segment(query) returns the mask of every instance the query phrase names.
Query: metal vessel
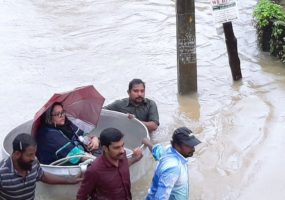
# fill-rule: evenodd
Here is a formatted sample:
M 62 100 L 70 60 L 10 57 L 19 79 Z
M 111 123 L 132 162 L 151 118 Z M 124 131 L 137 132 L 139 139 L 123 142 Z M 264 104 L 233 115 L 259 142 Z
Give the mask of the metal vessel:
M 141 147 L 143 151 L 144 156 L 141 160 L 130 167 L 131 182 L 134 182 L 141 178 L 146 172 L 150 165 L 147 159 L 149 152 L 147 148 L 142 145 L 142 139 L 149 136 L 147 128 L 139 120 L 135 119 L 129 119 L 127 115 L 122 113 L 106 110 L 103 109 L 96 127 L 90 132 L 90 134 L 98 136 L 103 129 L 112 127 L 118 129 L 124 133 L 124 139 L 127 156 L 131 158 L 132 150 L 137 147 Z M 71 199 L 75 199 L 79 184 L 75 185 L 49 185 L 39 182 L 37 184 L 36 195 L 36 199 L 56 199 L 60 200 Z M 7 158 L 12 152 L 12 142 L 16 135 L 20 133 L 31 133 L 31 130 L 33 121 L 31 120 L 22 124 L 10 131 L 4 139 L 2 146 L 2 150 L 3 158 Z M 88 166 L 84 165 L 62 166 L 42 165 L 43 170 L 56 175 L 65 176 L 75 176 L 79 174 L 83 174 Z

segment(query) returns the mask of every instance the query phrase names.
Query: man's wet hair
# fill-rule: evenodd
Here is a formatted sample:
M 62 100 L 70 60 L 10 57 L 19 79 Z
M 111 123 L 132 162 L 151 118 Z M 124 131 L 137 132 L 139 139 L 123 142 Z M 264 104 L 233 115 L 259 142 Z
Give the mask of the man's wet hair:
M 122 132 L 119 130 L 115 128 L 106 128 L 108 129 L 104 129 L 101 133 L 99 138 L 100 142 L 100 145 L 103 146 L 109 147 L 109 144 L 110 146 L 112 142 L 117 142 L 121 140 L 124 136 Z
M 29 134 L 25 133 L 20 133 L 22 134 L 17 135 L 13 141 L 12 146 L 13 144 L 13 152 L 17 151 L 24 152 L 29 146 L 33 146 L 35 147 L 37 145 L 36 142 L 33 137 Z
M 145 87 L 145 83 L 140 79 L 134 79 L 129 82 L 129 86 L 128 90 L 130 93 L 131 89 L 135 86 L 133 85 L 143 84 L 144 89 Z

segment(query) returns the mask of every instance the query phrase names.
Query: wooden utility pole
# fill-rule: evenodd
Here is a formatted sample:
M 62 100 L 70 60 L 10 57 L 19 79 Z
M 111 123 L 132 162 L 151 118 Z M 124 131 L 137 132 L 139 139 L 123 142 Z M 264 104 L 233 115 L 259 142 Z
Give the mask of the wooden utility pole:
M 195 22 L 195 4 L 194 0 L 176 0 L 176 26 L 177 48 L 177 54 L 178 76 L 178 91 L 180 95 L 189 94 L 197 91 L 197 72 L 196 49 L 196 45 Z
M 224 31 L 226 44 L 227 48 L 229 63 L 231 70 L 233 80 L 237 81 L 238 80 L 242 78 L 242 76 L 240 66 L 240 60 L 238 54 L 237 44 L 237 40 L 235 36 L 233 31 L 232 22 L 225 22 L 224 24 L 223 22 L 223 27 Z

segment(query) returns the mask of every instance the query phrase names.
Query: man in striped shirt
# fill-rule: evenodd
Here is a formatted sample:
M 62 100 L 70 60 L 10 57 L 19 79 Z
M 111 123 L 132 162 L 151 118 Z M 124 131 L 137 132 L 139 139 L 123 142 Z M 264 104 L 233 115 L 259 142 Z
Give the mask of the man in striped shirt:
M 36 143 L 32 137 L 28 134 L 23 133 L 18 135 L 17 135 L 13 142 L 13 151 L 12 155 L 8 158 L 0 162 L 0 200 L 32 200 L 35 198 L 35 194 L 36 182 L 39 181 L 50 184 L 76 184 L 81 180 L 78 178 L 73 178 L 69 179 L 62 177 L 56 176 L 43 171 L 39 163 L 36 159 Z

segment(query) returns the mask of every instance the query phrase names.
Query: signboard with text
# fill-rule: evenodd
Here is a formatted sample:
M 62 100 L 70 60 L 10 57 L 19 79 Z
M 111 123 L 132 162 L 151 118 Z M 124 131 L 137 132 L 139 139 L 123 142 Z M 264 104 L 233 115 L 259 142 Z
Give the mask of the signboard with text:
M 219 24 L 231 21 L 238 18 L 238 11 L 237 0 L 211 0 L 213 15 L 215 24 Z

